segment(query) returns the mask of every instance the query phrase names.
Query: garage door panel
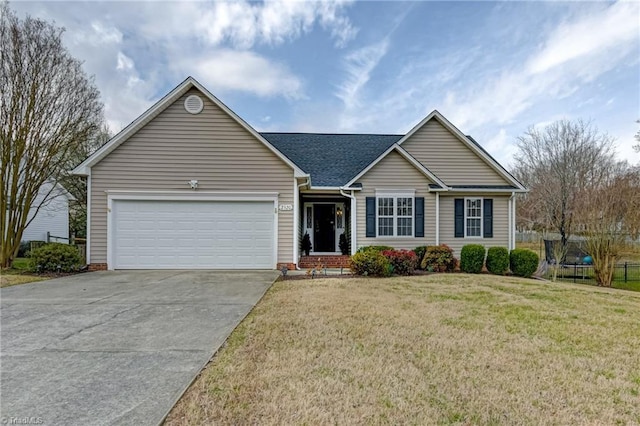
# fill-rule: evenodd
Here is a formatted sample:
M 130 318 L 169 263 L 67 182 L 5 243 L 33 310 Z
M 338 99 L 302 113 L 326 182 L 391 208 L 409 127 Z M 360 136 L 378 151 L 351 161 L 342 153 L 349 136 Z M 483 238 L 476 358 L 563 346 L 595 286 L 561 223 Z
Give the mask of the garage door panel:
M 273 255 L 275 227 L 272 202 L 172 201 L 150 201 L 116 200 L 113 204 L 113 251 L 114 267 L 122 269 L 162 269 L 175 268 L 232 269 L 273 268 L 275 262 Z

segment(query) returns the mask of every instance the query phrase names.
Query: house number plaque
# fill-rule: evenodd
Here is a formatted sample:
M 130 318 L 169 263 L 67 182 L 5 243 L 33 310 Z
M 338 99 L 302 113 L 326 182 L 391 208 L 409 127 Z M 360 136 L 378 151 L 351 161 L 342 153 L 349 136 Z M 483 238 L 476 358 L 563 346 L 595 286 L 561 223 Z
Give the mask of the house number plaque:
M 280 204 L 279 206 L 279 210 L 282 211 L 292 211 L 293 209 L 293 205 L 289 204 Z

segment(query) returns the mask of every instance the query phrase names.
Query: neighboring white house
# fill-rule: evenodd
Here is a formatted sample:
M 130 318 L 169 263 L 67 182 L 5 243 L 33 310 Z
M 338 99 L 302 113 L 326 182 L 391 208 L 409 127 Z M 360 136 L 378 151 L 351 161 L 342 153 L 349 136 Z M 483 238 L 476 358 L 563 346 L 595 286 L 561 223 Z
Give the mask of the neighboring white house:
M 50 242 L 55 242 L 68 243 L 69 235 L 69 201 L 76 199 L 60 184 L 55 184 L 52 182 L 45 182 L 41 187 L 29 213 L 28 218 L 28 225 L 23 234 L 21 241 L 47 241 L 48 232 L 50 236 Z M 41 204 L 46 196 L 47 200 L 38 211 L 37 206 Z

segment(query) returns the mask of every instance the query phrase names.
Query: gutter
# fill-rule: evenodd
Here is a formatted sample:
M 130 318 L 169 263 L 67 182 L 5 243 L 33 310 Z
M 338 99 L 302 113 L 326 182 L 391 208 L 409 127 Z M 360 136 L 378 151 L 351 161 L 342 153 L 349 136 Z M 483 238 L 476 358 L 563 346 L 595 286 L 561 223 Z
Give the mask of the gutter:
M 509 199 L 509 210 L 508 214 L 509 222 L 509 238 L 510 246 L 509 251 L 514 250 L 516 245 L 515 238 L 515 229 L 516 225 L 515 210 L 515 203 L 516 191 L 512 191 L 511 195 Z

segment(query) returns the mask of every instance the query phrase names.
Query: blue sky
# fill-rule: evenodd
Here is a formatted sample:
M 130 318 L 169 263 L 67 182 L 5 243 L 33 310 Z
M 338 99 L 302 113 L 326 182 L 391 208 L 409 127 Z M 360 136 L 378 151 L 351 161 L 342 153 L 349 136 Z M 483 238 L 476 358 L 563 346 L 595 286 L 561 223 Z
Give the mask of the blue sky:
M 640 116 L 640 2 L 617 2 L 281 2 L 254 3 L 238 2 L 14 2 L 10 5 L 22 15 L 28 13 L 66 27 L 64 41 L 73 55 L 82 60 L 101 92 L 109 127 L 116 133 L 190 74 L 259 131 L 405 133 L 435 108 L 464 132 L 470 134 L 504 165 L 512 165 L 516 138 L 530 126 L 541 126 L 561 118 L 591 120 L 602 131 L 616 138 L 618 156 L 638 164 L 640 156 L 631 149 Z

